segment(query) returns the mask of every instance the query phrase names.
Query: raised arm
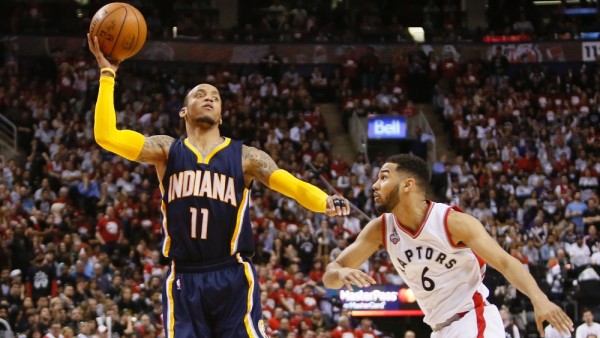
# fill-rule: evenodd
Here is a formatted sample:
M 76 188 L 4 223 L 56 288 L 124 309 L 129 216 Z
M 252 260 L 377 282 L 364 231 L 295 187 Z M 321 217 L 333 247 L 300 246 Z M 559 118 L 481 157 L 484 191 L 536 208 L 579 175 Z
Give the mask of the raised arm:
M 154 136 L 146 138 L 140 133 L 130 130 L 120 130 L 116 128 L 116 115 L 114 105 L 114 89 L 116 72 L 118 68 L 118 64 L 109 62 L 104 56 L 99 47 L 97 38 L 88 35 L 88 42 L 90 50 L 95 56 L 101 70 L 100 83 L 98 97 L 95 109 L 94 132 L 95 140 L 102 148 L 133 161 L 146 162 L 154 164 L 158 166 L 163 166 L 167 158 L 170 146 L 174 139 L 172 137 L 164 135 Z
M 359 234 L 356 240 L 349 246 L 340 253 L 336 260 L 329 264 L 323 277 L 323 282 L 326 288 L 340 288 L 345 285 L 349 290 L 353 284 L 360 287 L 366 287 L 377 283 L 374 279 L 363 271 L 356 269 L 364 262 L 377 250 L 382 243 L 382 228 L 381 217 L 371 220 Z
M 452 241 L 455 243 L 461 243 L 467 246 L 476 254 L 504 275 L 504 277 L 520 291 L 529 297 L 533 303 L 538 331 L 543 335 L 543 321 L 545 320 L 564 333 L 568 333 L 573 330 L 573 324 L 571 320 L 560 308 L 550 301 L 538 286 L 535 280 L 528 271 L 524 269 L 521 263 L 515 258 L 502 249 L 495 240 L 490 237 L 481 223 L 476 219 L 468 214 L 451 211 L 448 217 L 448 227 Z
M 347 215 L 349 212 L 349 201 L 338 195 L 329 196 L 317 187 L 298 179 L 285 170 L 279 168 L 272 158 L 263 151 L 253 147 L 244 146 L 242 150 L 242 156 L 244 171 L 246 178 L 246 182 L 256 179 L 270 188 L 281 193 L 286 196 L 292 198 L 311 211 L 325 213 L 330 216 L 340 215 Z

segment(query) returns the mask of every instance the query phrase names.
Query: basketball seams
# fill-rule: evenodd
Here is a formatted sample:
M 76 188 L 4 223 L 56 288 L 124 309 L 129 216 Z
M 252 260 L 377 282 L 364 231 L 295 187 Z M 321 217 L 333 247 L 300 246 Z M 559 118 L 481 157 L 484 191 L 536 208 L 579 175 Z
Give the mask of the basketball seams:
M 94 30 L 93 29 L 92 33 L 94 36 L 98 36 L 106 20 L 113 15 L 113 14 L 121 9 L 125 10 L 125 18 L 127 14 L 127 9 L 124 5 L 119 5 L 119 7 L 115 8 L 111 11 L 106 10 L 106 14 L 97 24 L 94 28 L 98 28 Z M 118 40 L 120 34 L 119 30 L 119 34 L 115 36 L 114 42 L 110 51 L 106 56 L 111 57 L 112 53 L 114 50 Z M 124 20 L 121 24 L 121 30 L 123 25 L 123 24 Z
M 139 42 L 140 38 L 141 31 L 140 22 L 138 15 L 139 13 L 141 16 L 141 11 L 140 13 L 137 9 L 133 8 L 134 16 L 135 19 L 137 24 L 137 33 L 135 39 L 135 43 L 131 49 L 131 51 L 132 53 L 137 50 L 137 46 Z
M 100 20 L 93 26 L 91 32 L 93 36 L 98 36 L 100 30 L 107 18 L 111 16 L 112 14 L 118 10 L 120 9 L 118 8 L 109 12 L 107 8 L 106 11 L 106 15 Z M 114 49 L 114 44 L 113 47 Z
M 122 61 L 137 54 L 142 48 L 147 36 L 147 30 L 145 18 L 139 10 L 133 6 L 129 4 L 121 2 L 114 2 L 106 5 L 95 13 L 89 28 L 90 35 L 97 36 L 100 44 L 100 48 L 107 58 L 115 60 Z
M 111 50 L 108 56 L 112 57 L 112 53 L 113 53 L 117 45 L 122 31 L 126 21 L 128 13 L 128 10 L 126 6 L 122 6 L 122 4 L 120 8 L 123 8 L 125 11 L 121 22 L 119 28 L 118 34 L 116 35 L 115 42 L 113 45 Z

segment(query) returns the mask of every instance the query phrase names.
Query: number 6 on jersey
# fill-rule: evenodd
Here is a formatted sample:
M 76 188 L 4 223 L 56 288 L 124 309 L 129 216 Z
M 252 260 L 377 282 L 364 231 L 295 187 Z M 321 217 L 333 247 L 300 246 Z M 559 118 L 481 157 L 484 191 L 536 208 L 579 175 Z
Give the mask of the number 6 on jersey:
M 208 212 L 208 209 L 204 208 L 200 209 L 202 219 L 202 223 L 201 234 L 200 239 L 207 239 Z M 190 206 L 191 220 L 191 237 L 195 239 L 196 237 L 197 239 L 197 208 L 191 207 Z

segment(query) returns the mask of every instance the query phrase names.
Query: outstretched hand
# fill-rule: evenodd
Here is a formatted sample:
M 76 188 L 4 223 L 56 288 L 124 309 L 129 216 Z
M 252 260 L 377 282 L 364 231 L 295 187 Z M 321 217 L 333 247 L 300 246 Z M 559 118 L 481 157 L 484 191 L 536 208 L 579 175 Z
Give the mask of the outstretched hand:
M 87 37 L 89 49 L 95 57 L 98 63 L 99 68 L 109 68 L 116 72 L 118 68 L 120 61 L 116 60 L 110 60 L 106 58 L 100 48 L 98 39 L 97 35 L 92 37 L 88 32 Z
M 545 334 L 543 325 L 544 321 L 548 322 L 556 329 L 566 336 L 573 332 L 574 330 L 572 321 L 563 310 L 551 301 L 546 299 L 546 300 L 539 304 L 534 304 L 535 319 L 536 321 L 538 331 L 543 338 Z
M 341 196 L 337 194 L 328 196 L 327 200 L 326 213 L 329 216 L 344 216 L 349 215 L 350 211 L 350 205 L 348 200 Z
M 339 280 L 343 282 L 343 283 L 349 290 L 353 290 L 352 285 L 360 287 L 368 287 L 372 285 L 376 284 L 376 282 L 371 276 L 364 272 L 358 269 L 344 267 L 340 269 L 338 273 L 339 275 Z

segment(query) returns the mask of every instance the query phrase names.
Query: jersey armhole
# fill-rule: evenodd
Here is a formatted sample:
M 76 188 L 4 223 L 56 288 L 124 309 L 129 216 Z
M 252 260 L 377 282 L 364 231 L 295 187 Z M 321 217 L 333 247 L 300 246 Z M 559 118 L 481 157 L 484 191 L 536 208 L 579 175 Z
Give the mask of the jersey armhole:
M 387 229 L 386 223 L 386 219 L 385 215 L 387 214 L 383 213 L 381 217 L 382 221 L 382 242 L 384 249 L 388 250 L 387 249 L 386 240 L 386 227 Z
M 450 213 L 452 210 L 464 213 L 464 212 L 460 207 L 456 206 L 451 206 L 446 210 L 444 218 L 444 228 L 446 235 L 448 241 L 451 246 L 451 247 L 460 249 L 461 248 L 466 248 L 467 246 L 463 243 L 462 242 L 456 243 L 453 242 L 448 226 L 448 217 Z

